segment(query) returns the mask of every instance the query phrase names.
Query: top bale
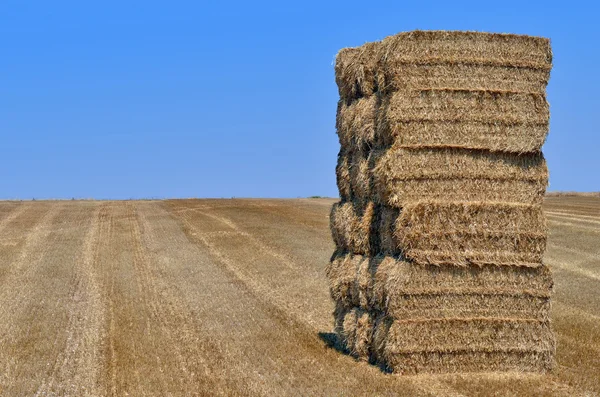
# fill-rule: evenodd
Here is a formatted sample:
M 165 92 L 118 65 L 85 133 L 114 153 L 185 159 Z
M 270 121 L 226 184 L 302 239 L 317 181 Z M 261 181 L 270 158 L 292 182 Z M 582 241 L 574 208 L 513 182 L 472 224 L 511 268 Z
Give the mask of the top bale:
M 388 66 L 398 63 L 422 64 L 426 65 L 437 64 L 468 64 L 511 67 L 551 70 L 552 55 L 549 39 L 545 38 L 522 35 L 475 32 L 449 31 L 414 31 L 399 34 L 385 38 L 380 45 L 380 59 L 384 62 L 384 66 Z
M 380 57 L 380 42 L 367 43 L 360 47 L 352 48 L 345 48 L 339 51 L 336 57 L 335 66 L 336 82 L 339 88 L 340 98 L 349 102 L 354 99 L 371 95 L 377 90 L 377 64 Z
M 390 36 L 379 42 L 368 43 L 360 47 L 343 49 L 337 54 L 335 68 L 337 81 L 341 98 L 347 102 L 385 90 L 414 86 L 418 89 L 435 88 L 465 88 L 492 91 L 503 90 L 526 91 L 542 94 L 548 81 L 552 60 L 552 54 L 549 39 L 523 35 L 454 31 L 412 31 Z M 467 75 L 478 75 L 477 86 L 464 87 Z M 508 82 L 503 76 L 507 74 L 511 76 Z

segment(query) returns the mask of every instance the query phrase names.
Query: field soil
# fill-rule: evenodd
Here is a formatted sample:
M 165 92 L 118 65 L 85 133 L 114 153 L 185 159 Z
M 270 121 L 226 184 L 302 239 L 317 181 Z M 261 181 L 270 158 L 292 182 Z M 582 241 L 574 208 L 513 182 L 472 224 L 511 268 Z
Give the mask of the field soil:
M 0 396 L 165 396 L 222 395 L 226 396 L 445 395 L 460 396 L 483 395 L 600 395 L 600 197 L 549 197 L 544 205 L 551 229 L 545 261 L 552 269 L 555 281 L 552 319 L 557 338 L 557 366 L 551 374 L 474 374 L 405 376 L 385 373 L 375 366 L 357 361 L 336 349 L 331 302 L 324 271 L 333 249 L 328 216 L 333 199 L 264 200 L 239 199 L 151 201 L 86 201 L 0 202 Z

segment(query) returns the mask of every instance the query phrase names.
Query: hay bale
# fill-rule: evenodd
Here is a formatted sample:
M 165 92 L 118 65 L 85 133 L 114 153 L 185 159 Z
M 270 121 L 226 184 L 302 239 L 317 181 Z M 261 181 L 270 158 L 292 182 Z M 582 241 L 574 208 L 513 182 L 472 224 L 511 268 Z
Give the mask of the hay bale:
M 335 329 L 338 336 L 347 350 L 349 354 L 358 359 L 364 361 L 369 361 L 371 356 L 371 350 L 374 327 L 374 322 L 370 313 L 358 307 L 348 308 L 338 307 L 334 313 L 336 326 Z
M 328 265 L 326 271 L 332 298 L 340 305 L 347 308 L 356 307 L 398 318 L 407 319 L 488 317 L 534 319 L 541 321 L 548 321 L 550 313 L 550 298 L 552 287 L 552 280 L 550 270 L 544 265 L 534 268 L 519 268 L 515 266 L 502 266 L 490 265 L 472 268 L 449 265 L 443 266 L 423 266 L 389 256 L 371 257 L 347 254 L 334 256 Z
M 551 273 L 547 266 L 542 265 L 535 267 L 520 267 L 512 265 L 487 265 L 467 267 L 457 266 L 453 264 L 443 265 L 419 265 L 403 258 L 399 259 L 389 256 L 378 256 L 370 258 L 370 271 L 373 276 L 373 306 L 378 310 L 387 310 L 387 306 L 395 295 L 454 294 L 462 293 L 475 294 L 494 294 L 514 296 L 518 295 L 550 298 L 550 292 L 553 286 Z M 333 257 L 343 262 L 346 256 Z M 355 260 L 361 260 L 360 256 L 354 255 Z
M 512 123 L 512 124 L 458 120 L 442 122 L 429 120 L 411 121 L 386 121 L 377 122 L 377 135 L 382 137 L 385 143 L 381 146 L 394 146 L 400 148 L 441 148 L 446 147 L 481 150 L 487 150 L 499 152 L 527 153 L 539 151 L 544 143 L 548 132 L 548 123 Z
M 400 91 L 384 98 L 379 106 L 374 136 L 379 136 L 381 141 L 388 144 L 395 144 L 400 147 L 450 147 L 520 153 L 540 151 L 545 141 L 549 127 L 549 107 L 544 95 L 527 93 L 476 91 L 456 89 L 442 89 L 438 90 Z
M 335 64 L 335 68 L 336 82 L 338 86 L 340 98 L 348 102 L 363 97 L 371 95 L 377 91 L 378 87 L 378 80 L 377 65 L 379 57 L 378 52 L 380 44 L 376 42 L 372 43 L 367 43 L 360 47 L 354 48 L 345 48 L 339 51 L 336 57 Z
M 333 204 L 330 216 L 330 227 L 333 239 L 338 250 L 369 255 L 377 251 L 376 230 L 374 230 L 377 224 L 375 216 L 375 204 L 371 202 L 363 206 L 350 202 L 341 202 Z
M 332 206 L 330 217 L 330 227 L 335 244 L 338 251 L 356 254 L 374 255 L 380 253 L 392 255 L 399 252 L 398 247 L 394 233 L 397 219 L 399 215 L 399 210 L 383 206 L 370 202 L 365 203 L 340 201 Z
M 348 201 L 352 200 L 352 189 L 350 181 L 350 164 L 351 159 L 342 151 L 338 155 L 338 159 L 336 169 L 336 179 L 340 197 L 343 200 Z
M 550 74 L 548 69 L 520 68 L 505 66 L 446 63 L 430 64 L 421 64 L 399 63 L 392 66 L 390 62 L 382 71 L 384 82 L 384 88 L 387 93 L 396 91 L 421 90 L 462 89 L 476 91 L 499 92 L 518 92 L 544 95 Z
M 485 266 L 474 268 L 462 268 L 454 266 L 423 266 L 390 257 L 367 257 L 355 255 L 336 256 L 328 266 L 328 276 L 333 297 L 336 302 L 336 330 L 353 356 L 388 366 L 398 372 L 453 372 L 478 368 L 482 353 L 495 357 L 485 368 L 492 370 L 506 370 L 514 368 L 530 371 L 548 370 L 552 365 L 554 342 L 549 322 L 549 299 L 552 281 L 548 267 L 522 268 L 511 266 Z M 433 365 L 434 358 L 443 356 L 443 360 Z M 518 367 L 511 367 L 508 363 L 518 363 Z
M 357 150 L 367 151 L 376 145 L 377 138 L 376 133 L 376 118 L 379 102 L 377 96 L 368 96 L 347 104 L 341 99 L 338 105 L 338 109 L 336 119 L 336 130 L 342 147 Z
M 379 359 L 384 362 L 397 373 L 403 374 L 432 373 L 487 372 L 527 372 L 548 373 L 554 366 L 554 350 L 543 351 L 522 351 L 518 350 L 498 351 L 469 351 L 443 352 L 429 352 L 393 353 L 384 349 L 387 345 L 387 339 Z
M 537 321 L 510 319 L 440 319 L 421 321 L 412 321 L 390 320 L 380 325 L 384 330 L 374 330 L 374 335 L 385 334 L 385 339 L 377 351 L 379 355 L 376 360 L 385 362 L 397 372 L 404 373 L 413 373 L 426 372 L 430 373 L 447 372 L 499 371 L 544 372 L 550 371 L 554 366 L 555 343 L 550 323 Z
M 542 204 L 548 181 L 548 169 L 543 155 L 539 153 L 518 155 L 510 153 L 496 153 L 450 148 L 430 148 L 410 149 L 394 147 L 388 150 L 372 151 L 366 155 L 361 152 L 340 152 L 336 169 L 338 186 L 342 200 L 364 202 L 370 201 L 398 208 L 412 202 L 428 200 L 468 201 L 485 201 Z
M 532 266 L 540 266 L 546 245 L 547 227 L 541 206 L 506 203 L 428 202 L 421 202 L 405 206 L 397 220 L 395 234 L 402 253 L 409 259 L 422 264 L 451 264 L 461 266 L 472 264 L 486 264 Z
M 357 273 L 364 263 L 369 263 L 369 258 L 361 255 L 343 254 L 333 257 L 326 267 L 325 273 L 329 284 L 330 294 L 337 307 L 344 309 L 349 309 L 353 307 L 361 307 L 364 309 L 370 309 L 366 292 L 368 288 L 364 288 L 363 291 L 359 291 L 359 283 Z M 361 294 L 367 298 L 365 302 L 361 306 Z
M 399 91 L 384 98 L 381 109 L 385 123 L 430 121 L 441 122 L 454 122 L 459 121 L 507 124 L 546 124 L 549 120 L 549 107 L 544 95 L 507 92 L 472 91 L 460 89 L 445 89 L 441 90 Z
M 353 201 L 364 204 L 370 201 L 374 201 L 381 202 L 381 200 L 373 200 L 373 196 L 378 193 L 373 189 L 372 171 L 375 166 L 375 162 L 377 159 L 377 152 L 349 151 L 344 151 L 339 153 L 336 169 L 337 182 L 341 199 L 347 201 Z
M 395 294 L 388 305 L 388 314 L 401 319 L 421 320 L 430 319 L 467 318 L 513 318 L 523 320 L 529 320 L 548 321 L 550 316 L 550 301 L 548 297 L 534 296 L 524 294 L 514 295 L 482 291 L 475 292 L 465 291 L 415 294 Z
M 352 195 L 352 200 L 362 203 L 367 202 L 373 194 L 371 178 L 371 171 L 374 158 L 374 153 L 371 153 L 364 157 L 361 153 L 355 153 L 349 164 L 350 183 Z
M 382 255 L 395 255 L 398 251 L 398 247 L 394 236 L 395 234 L 396 221 L 400 214 L 400 210 L 396 208 L 385 206 L 379 206 L 376 212 L 378 222 L 376 227 L 378 238 L 378 253 Z
M 336 80 L 341 98 L 347 101 L 366 96 L 372 95 L 380 90 L 406 88 L 401 84 L 396 84 L 396 76 L 407 76 L 413 82 L 419 75 L 419 71 L 414 78 L 403 66 L 425 67 L 420 75 L 435 76 L 435 81 L 443 81 L 448 87 L 459 86 L 467 89 L 472 82 L 483 81 L 478 87 L 490 90 L 511 90 L 518 91 L 520 86 L 495 86 L 492 81 L 531 83 L 536 89 L 536 83 L 545 87 L 551 67 L 552 57 L 549 40 L 544 38 L 516 35 L 469 32 L 413 31 L 391 36 L 380 42 L 367 43 L 361 47 L 341 49 L 336 57 L 335 66 Z M 425 68 L 441 66 L 436 75 Z M 501 69 L 507 70 L 507 76 L 502 75 Z
M 406 32 L 360 47 L 340 50 L 334 67 L 340 95 L 336 124 L 341 147 L 336 172 L 341 201 L 332 207 L 330 226 L 337 249 L 326 269 L 331 295 L 336 304 L 334 328 L 352 355 L 398 372 L 517 371 L 547 371 L 552 367 L 555 345 L 549 321 L 552 276 L 542 261 L 547 232 L 541 206 L 548 180 L 548 171 L 541 150 L 548 131 L 549 109 L 545 91 L 553 58 L 548 39 L 524 36 L 467 32 Z
M 374 197 L 386 204 L 396 207 L 401 207 L 413 202 L 433 200 L 458 201 L 483 201 L 529 203 L 542 203 L 548 181 L 548 171 L 544 157 L 540 153 L 521 155 L 506 153 L 496 153 L 449 148 L 423 149 L 411 149 L 394 148 L 371 155 L 376 157 L 375 166 L 371 171 L 372 190 L 376 192 Z
M 330 227 L 337 251 L 365 255 L 401 255 L 420 264 L 451 264 L 457 266 L 492 264 L 540 267 L 547 240 L 547 226 L 541 207 L 537 205 L 487 202 L 438 202 L 419 202 L 407 205 L 400 211 L 370 202 L 364 205 L 353 202 L 340 202 L 333 205 L 330 217 Z
M 474 352 L 481 351 L 492 352 L 497 351 L 501 352 L 514 350 L 525 351 L 551 351 L 555 348 L 549 323 L 545 321 L 523 319 L 503 318 L 434 318 L 421 320 L 412 319 L 408 320 L 400 319 L 393 321 L 389 330 L 386 345 L 386 353 L 390 355 L 397 354 L 419 352 L 445 352 L 468 351 Z
M 539 151 L 545 141 L 549 126 L 549 114 L 548 105 L 544 95 L 514 92 L 496 92 L 459 89 L 428 89 L 416 91 L 400 91 L 388 96 L 377 95 L 361 98 L 348 104 L 341 100 L 338 106 L 336 126 L 341 146 L 349 150 L 367 152 L 372 149 L 382 149 L 394 145 L 398 147 L 450 147 L 523 153 Z
M 372 192 L 371 187 L 371 173 L 369 165 L 369 158 L 362 152 L 340 152 L 336 169 L 337 183 L 340 194 L 340 198 L 345 201 L 351 201 L 364 202 L 368 200 Z
M 390 36 L 382 40 L 380 49 L 382 68 L 393 70 L 394 66 L 404 64 L 431 65 L 441 64 L 454 65 L 484 65 L 536 69 L 549 71 L 551 69 L 552 55 L 549 39 L 522 35 L 453 31 L 413 31 Z

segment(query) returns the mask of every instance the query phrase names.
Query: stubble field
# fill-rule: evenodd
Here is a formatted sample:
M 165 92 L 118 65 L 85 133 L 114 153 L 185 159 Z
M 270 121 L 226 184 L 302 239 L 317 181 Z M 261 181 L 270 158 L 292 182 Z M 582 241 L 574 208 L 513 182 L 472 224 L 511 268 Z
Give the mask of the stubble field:
M 557 368 L 549 375 L 510 374 L 402 375 L 382 373 L 378 368 L 355 360 L 335 349 L 331 302 L 323 269 L 333 251 L 328 216 L 333 199 L 265 200 L 82 201 L 0 202 L 0 396 L 82 396 L 305 395 L 600 395 L 600 197 L 548 197 L 545 204 L 551 232 L 545 261 L 553 270 L 555 285 L 552 319 L 557 338 Z

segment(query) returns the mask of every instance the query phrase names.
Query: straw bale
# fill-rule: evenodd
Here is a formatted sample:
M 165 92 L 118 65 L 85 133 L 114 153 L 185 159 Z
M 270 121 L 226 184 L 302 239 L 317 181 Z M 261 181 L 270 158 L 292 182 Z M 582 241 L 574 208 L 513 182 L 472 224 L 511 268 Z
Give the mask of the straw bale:
M 396 224 L 395 235 L 399 246 L 406 257 L 418 263 L 429 264 L 453 264 L 457 265 L 478 264 L 487 264 L 533 266 L 539 266 L 545 249 L 547 229 L 541 206 L 503 203 L 430 202 L 423 202 L 404 206 Z
M 416 90 L 416 91 L 436 89 L 460 89 L 486 91 L 503 91 L 529 93 L 544 95 L 550 74 L 548 69 L 517 68 L 504 66 L 463 64 L 435 64 L 429 65 L 404 63 L 400 63 L 395 65 L 389 64 L 380 71 L 384 80 L 382 92 L 388 93 L 396 91 Z
M 380 111 L 380 123 L 390 125 L 400 122 L 417 122 L 422 121 L 435 122 L 480 122 L 502 124 L 543 124 L 549 122 L 549 106 L 544 95 L 513 92 L 473 91 L 457 89 L 445 89 L 441 90 L 411 91 L 399 91 L 383 98 Z M 528 139 L 527 135 L 522 139 Z
M 496 202 L 440 202 L 423 202 L 411 204 L 404 207 L 398 220 L 397 228 L 408 228 L 401 231 L 399 235 L 404 236 L 408 233 L 414 232 L 425 233 L 431 232 L 435 233 L 439 231 L 452 233 L 465 231 L 477 232 L 484 229 L 489 232 L 516 232 L 547 233 L 546 219 L 540 205 L 533 205 Z
M 395 146 L 401 148 L 425 148 L 446 147 L 519 153 L 536 152 L 540 151 L 548 133 L 549 126 L 548 122 L 540 123 L 516 123 L 510 124 L 502 123 L 457 120 L 444 122 L 432 121 L 408 121 L 377 122 L 377 136 L 381 137 L 382 142 L 381 147 Z
M 522 155 L 450 148 L 422 149 L 393 148 L 370 155 L 375 159 L 375 167 L 371 170 L 372 188 L 375 193 L 374 198 L 394 207 L 402 207 L 411 202 L 427 200 L 467 201 L 494 201 L 530 203 L 542 203 L 548 180 L 548 170 L 542 153 Z
M 539 297 L 549 297 L 553 285 L 551 273 L 547 266 L 527 267 L 488 265 L 465 267 L 451 265 L 419 265 L 403 259 L 399 259 L 391 256 L 377 256 L 370 259 L 370 266 L 373 277 L 373 303 L 376 308 L 384 309 L 384 304 L 390 300 L 394 293 L 410 295 L 437 294 L 477 293 L 484 294 L 525 295 Z M 351 257 L 355 260 L 360 260 L 361 256 L 357 255 L 346 255 L 333 258 L 349 266 L 345 259 Z
M 361 149 L 366 151 L 376 145 L 376 127 L 375 123 L 378 106 L 378 96 L 369 96 L 357 100 L 347 105 L 342 99 L 338 105 L 338 109 L 336 119 L 336 127 L 341 146 L 348 149 L 352 148 L 356 150 Z
M 388 317 L 385 321 L 378 321 L 373 334 L 373 350 L 377 355 L 374 359 L 385 364 L 395 372 L 404 373 L 432 372 L 501 371 L 513 370 L 542 372 L 552 369 L 554 362 L 555 342 L 549 321 L 524 320 L 505 318 L 453 318 L 412 321 L 394 320 Z
M 512 266 L 487 266 L 468 268 L 423 266 L 390 257 L 369 257 L 346 255 L 335 257 L 328 267 L 338 267 L 334 273 L 328 268 L 328 277 L 332 286 L 340 280 L 340 274 L 347 273 L 345 291 L 341 295 L 346 301 L 337 300 L 342 290 L 332 287 L 332 295 L 336 301 L 336 330 L 350 353 L 355 357 L 377 363 L 397 372 L 449 372 L 467 370 L 504 370 L 517 368 L 528 371 L 537 371 L 550 369 L 553 362 L 554 340 L 549 321 L 549 294 L 552 283 L 549 271 L 546 267 L 534 268 L 519 268 Z M 488 365 L 481 367 L 481 359 L 485 356 L 493 357 Z
M 445 179 L 440 178 L 428 180 L 393 180 L 388 186 L 387 191 L 381 191 L 380 195 L 375 196 L 378 200 L 395 207 L 402 207 L 411 202 L 416 202 L 426 200 L 441 200 L 481 202 L 500 202 L 542 204 L 547 181 L 516 180 L 472 179 L 467 178 Z
M 330 218 L 330 227 L 337 250 L 358 254 L 374 255 L 379 254 L 393 254 L 399 251 L 395 240 L 394 231 L 399 210 L 378 205 L 373 202 L 364 203 L 340 201 L 332 206 Z
M 371 95 L 376 92 L 378 87 L 377 78 L 377 64 L 379 57 L 377 52 L 380 47 L 380 43 L 376 42 L 371 42 L 355 48 L 345 48 L 339 51 L 336 57 L 335 64 L 335 73 L 340 97 L 348 101 L 365 96 Z
M 424 148 L 418 149 L 392 148 L 388 150 L 373 151 L 366 156 L 359 152 L 349 153 L 342 151 L 338 157 L 337 180 L 341 198 L 348 201 L 352 200 L 364 203 L 369 200 L 394 207 L 401 207 L 411 202 L 429 200 L 474 201 L 497 201 L 523 203 L 542 203 L 548 180 L 548 169 L 541 153 L 520 155 L 508 153 L 493 153 L 485 151 L 450 148 Z
M 361 291 L 359 287 L 358 272 L 363 263 L 369 264 L 370 260 L 368 256 L 339 253 L 335 253 L 326 266 L 325 272 L 329 287 L 330 294 L 333 301 L 339 306 L 345 308 L 349 308 L 359 306 L 364 309 L 368 310 L 372 309 L 370 296 L 372 289 L 373 280 L 369 277 L 364 285 L 365 288 Z M 367 298 L 363 305 L 360 304 L 360 298 L 361 294 Z
M 398 148 L 384 152 L 379 168 L 387 167 L 386 172 L 391 176 L 392 172 L 396 169 L 395 179 L 461 178 L 518 179 L 540 181 L 545 181 L 548 177 L 548 173 L 543 155 L 540 153 L 519 155 L 508 153 L 492 153 L 487 151 L 467 150 L 451 148 L 421 149 L 402 149 Z
M 333 205 L 330 217 L 331 232 L 338 251 L 356 254 L 375 255 L 379 254 L 402 255 L 421 264 L 451 264 L 461 266 L 469 264 L 491 264 L 529 266 L 539 266 L 545 249 L 547 234 L 546 221 L 540 205 L 532 205 L 492 202 L 419 202 L 404 206 L 401 211 L 377 205 L 373 202 L 362 204 L 341 201 Z
M 417 320 L 409 319 L 396 320 L 392 323 L 387 335 L 386 348 L 387 354 L 426 352 L 489 351 L 487 352 L 512 350 L 527 351 L 552 351 L 554 347 L 554 341 L 549 322 L 525 319 L 503 318 L 437 318 L 435 319 Z
M 365 361 L 370 361 L 372 340 L 374 327 L 374 322 L 370 313 L 357 307 L 348 309 L 336 308 L 335 314 L 336 332 L 341 339 L 343 344 L 351 355 L 358 359 Z
M 349 164 L 351 160 L 342 150 L 338 155 L 338 160 L 336 168 L 336 176 L 337 184 L 341 200 L 352 200 L 352 192 L 350 180 L 350 171 Z
M 393 317 L 389 316 L 382 312 L 380 312 L 374 316 L 374 325 L 371 350 L 372 356 L 372 362 L 379 364 L 382 367 L 386 369 L 391 370 L 390 362 L 386 354 L 386 347 L 389 331 L 394 321 Z
M 380 90 L 389 91 L 395 89 L 453 88 L 513 91 L 542 93 L 548 79 L 548 73 L 551 68 L 552 56 L 549 39 L 527 36 L 469 32 L 413 31 L 390 36 L 379 42 L 368 43 L 360 47 L 342 49 L 337 55 L 335 65 L 336 78 L 341 98 L 348 102 L 361 97 L 372 95 Z
M 385 68 L 397 64 L 461 64 L 488 65 L 550 70 L 552 59 L 552 54 L 549 39 L 522 35 L 455 31 L 413 31 L 400 33 L 386 38 L 381 42 L 382 59 Z
M 403 319 L 419 320 L 441 318 L 465 318 L 482 317 L 528 319 L 533 319 L 541 321 L 548 321 L 550 316 L 550 302 L 549 298 L 526 295 L 510 295 L 484 291 L 479 291 L 472 293 L 467 290 L 454 293 L 424 294 L 402 294 L 396 293 L 391 296 L 388 305 L 388 314 Z
M 484 351 L 472 352 L 468 351 L 450 352 L 424 352 L 389 354 L 380 353 L 381 361 L 386 362 L 388 367 L 392 368 L 394 372 L 407 374 L 424 373 L 447 373 L 470 372 L 530 372 L 545 373 L 551 371 L 554 366 L 554 351 L 542 351 L 532 350 L 528 351 L 511 350 L 507 351 Z M 379 349 L 384 350 L 384 346 Z
M 388 147 L 393 144 L 402 147 L 426 147 L 437 146 L 471 148 L 522 153 L 540 150 L 548 133 L 548 112 L 545 97 L 541 94 L 524 94 L 516 92 L 472 91 L 458 88 L 446 89 L 429 89 L 411 92 L 405 90 L 388 97 L 377 95 L 361 98 L 347 105 L 342 99 L 338 105 L 336 125 L 341 146 L 347 150 L 367 150 Z M 480 113 L 476 120 L 466 120 L 462 117 L 457 118 L 453 116 L 449 119 L 424 117 L 415 119 L 406 115 L 415 111 L 440 114 L 449 114 L 460 103 L 464 113 L 467 108 L 470 115 L 480 112 L 480 104 L 482 97 L 488 111 L 494 110 L 496 116 L 492 115 L 488 118 L 482 118 Z M 507 112 L 515 109 L 527 114 L 528 119 L 519 120 L 515 119 L 500 121 L 494 119 L 498 114 L 502 117 L 513 117 Z M 523 101 L 531 98 L 527 103 L 528 108 L 523 107 Z M 530 117 L 537 117 L 539 122 L 532 122 Z M 512 110 L 507 109 L 507 104 L 513 104 Z M 404 110 L 407 106 L 411 108 L 409 113 Z M 448 108 L 440 110 L 443 104 Z
M 378 221 L 376 228 L 378 235 L 378 253 L 384 255 L 394 255 L 398 250 L 394 235 L 395 233 L 395 225 L 400 213 L 399 209 L 386 206 L 379 206 L 379 211 L 376 212 L 378 216 Z
M 368 257 L 359 255 L 338 255 L 333 257 L 327 268 L 326 272 L 332 299 L 347 308 L 356 307 L 397 317 L 414 319 L 425 318 L 471 316 L 525 318 L 545 320 L 549 318 L 549 299 L 552 288 L 552 279 L 549 269 L 543 265 L 536 268 L 518 268 L 514 266 L 501 266 L 489 265 L 478 267 L 459 267 L 451 265 L 433 266 L 419 265 L 389 256 Z
M 371 202 L 364 206 L 359 206 L 351 202 L 337 202 L 332 207 L 330 218 L 330 227 L 333 239 L 338 250 L 347 251 L 364 254 L 375 254 L 377 250 L 377 244 L 375 240 L 376 232 L 373 230 L 377 224 L 375 220 L 375 204 Z
M 364 203 L 369 200 L 374 193 L 372 189 L 371 172 L 375 159 L 375 153 L 366 154 L 363 152 L 348 152 L 342 151 L 338 157 L 338 164 L 336 168 L 337 180 L 338 187 L 342 200 L 360 202 Z
M 329 284 L 329 288 L 331 296 L 338 306 L 346 309 L 359 306 L 365 309 L 369 309 L 368 298 L 366 294 L 368 290 L 368 286 L 363 291 L 359 291 L 359 283 L 357 273 L 363 264 L 363 262 L 369 264 L 369 258 L 361 255 L 334 255 L 331 261 L 327 264 L 325 272 Z M 367 298 L 365 304 L 361 305 L 361 294 Z
M 375 158 L 374 153 L 370 153 L 367 157 L 363 157 L 360 153 L 356 153 L 352 160 L 349 164 L 350 182 L 352 197 L 353 200 L 365 203 L 374 193 L 372 189 L 371 174 Z

